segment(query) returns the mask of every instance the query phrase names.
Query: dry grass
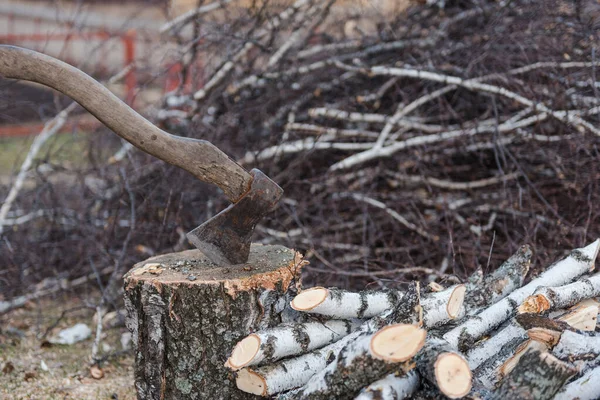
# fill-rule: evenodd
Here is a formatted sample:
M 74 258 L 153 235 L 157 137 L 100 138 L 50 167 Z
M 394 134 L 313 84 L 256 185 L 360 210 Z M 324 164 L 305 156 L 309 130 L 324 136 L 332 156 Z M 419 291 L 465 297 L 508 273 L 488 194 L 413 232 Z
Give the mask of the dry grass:
M 76 166 L 81 167 L 87 160 L 87 139 L 85 134 L 78 132 L 71 134 L 67 133 L 55 136 L 50 142 L 45 145 L 37 159 L 41 162 L 45 162 L 54 164 L 58 164 L 66 168 Z M 0 137 L 0 175 L 9 174 L 13 168 L 18 167 L 25 157 L 35 136 L 21 136 L 19 137 Z

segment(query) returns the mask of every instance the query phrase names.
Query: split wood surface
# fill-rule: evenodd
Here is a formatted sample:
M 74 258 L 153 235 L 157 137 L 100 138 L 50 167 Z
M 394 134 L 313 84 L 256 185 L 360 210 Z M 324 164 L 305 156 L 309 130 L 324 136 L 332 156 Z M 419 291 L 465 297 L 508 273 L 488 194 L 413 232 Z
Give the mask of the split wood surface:
M 447 287 L 434 283 L 425 288 L 413 283 L 404 290 L 351 292 L 334 288 L 315 287 L 300 292 L 290 303 L 290 308 L 311 319 L 256 332 L 243 339 L 234 348 L 226 365 L 235 371 L 237 388 L 249 393 L 281 399 L 355 399 L 456 398 L 503 399 L 507 398 L 542 399 L 565 398 L 576 395 L 586 400 L 599 393 L 586 387 L 584 378 L 598 376 L 600 365 L 600 333 L 595 333 L 600 304 L 594 286 L 598 275 L 584 276 L 593 271 L 600 244 L 600 239 L 586 246 L 575 250 L 523 286 L 532 254 L 529 246 L 523 246 L 493 273 L 487 276 L 475 273 L 466 284 Z M 533 308 L 536 313 L 522 313 L 533 297 L 557 292 L 549 297 L 550 307 Z M 575 296 L 573 288 L 587 288 Z

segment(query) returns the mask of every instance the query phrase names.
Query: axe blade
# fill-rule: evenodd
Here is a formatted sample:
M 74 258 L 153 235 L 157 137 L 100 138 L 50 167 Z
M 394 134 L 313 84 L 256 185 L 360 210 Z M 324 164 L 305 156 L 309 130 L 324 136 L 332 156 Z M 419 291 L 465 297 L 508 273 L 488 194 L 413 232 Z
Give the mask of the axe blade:
M 224 266 L 247 263 L 252 237 L 256 224 L 267 214 L 274 209 L 282 195 L 284 191 L 278 185 L 259 170 L 254 168 L 250 173 L 253 177 L 250 189 L 242 198 L 187 234 L 188 240 L 206 255 L 211 261 L 220 266 Z

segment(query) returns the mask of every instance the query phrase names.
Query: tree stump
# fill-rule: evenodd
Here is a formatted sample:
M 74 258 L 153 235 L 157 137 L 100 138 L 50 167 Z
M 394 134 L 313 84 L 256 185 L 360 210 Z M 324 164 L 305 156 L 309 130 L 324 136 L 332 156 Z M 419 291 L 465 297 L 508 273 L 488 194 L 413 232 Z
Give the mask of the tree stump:
M 128 313 L 127 324 L 132 334 L 135 347 L 135 385 L 139 399 L 243 399 L 255 397 L 237 390 L 233 374 L 224 365 L 236 342 L 257 330 L 275 326 L 291 319 L 294 311 L 287 307 L 300 285 L 300 270 L 305 263 L 299 253 L 281 246 L 252 245 L 248 263 L 229 267 L 219 267 L 212 263 L 197 249 L 157 256 L 135 265 L 125 276 L 125 302 Z

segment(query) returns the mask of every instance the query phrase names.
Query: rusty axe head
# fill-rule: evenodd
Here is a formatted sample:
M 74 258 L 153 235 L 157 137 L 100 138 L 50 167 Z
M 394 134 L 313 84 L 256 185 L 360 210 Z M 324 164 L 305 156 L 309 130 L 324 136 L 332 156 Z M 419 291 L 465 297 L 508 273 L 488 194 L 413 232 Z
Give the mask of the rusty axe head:
M 250 173 L 253 177 L 250 189 L 241 199 L 187 234 L 188 240 L 204 253 L 210 260 L 221 266 L 226 265 L 239 264 L 247 262 L 249 254 L 252 235 L 256 225 L 266 214 L 273 210 L 284 192 L 278 185 L 259 170 L 254 168 Z

